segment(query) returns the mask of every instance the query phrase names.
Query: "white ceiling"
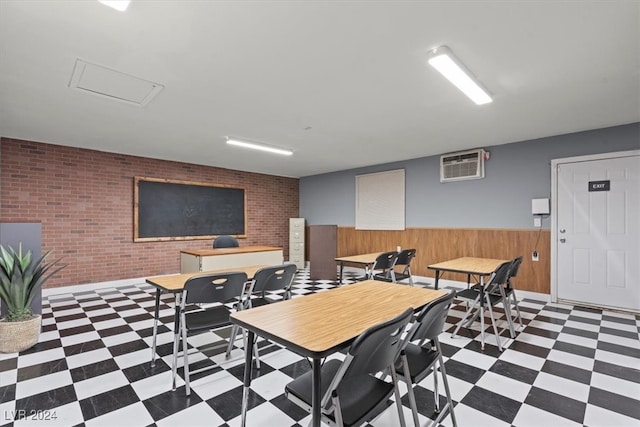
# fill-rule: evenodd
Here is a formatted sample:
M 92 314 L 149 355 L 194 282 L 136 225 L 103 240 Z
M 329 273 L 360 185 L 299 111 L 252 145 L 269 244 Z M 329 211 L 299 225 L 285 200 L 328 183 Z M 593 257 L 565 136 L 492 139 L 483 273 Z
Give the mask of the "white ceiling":
M 640 121 L 640 1 L 151 1 L 133 0 L 126 13 L 117 12 L 93 0 L 60 1 L 0 0 L 0 136 L 293 177 L 303 176 Z M 142 107 L 99 97 L 68 87 L 76 58 L 165 85 L 157 97 Z M 477 107 L 425 63 L 428 49 L 447 44 L 494 95 L 494 103 Z M 292 149 L 295 155 L 284 157 L 225 146 L 227 134 Z

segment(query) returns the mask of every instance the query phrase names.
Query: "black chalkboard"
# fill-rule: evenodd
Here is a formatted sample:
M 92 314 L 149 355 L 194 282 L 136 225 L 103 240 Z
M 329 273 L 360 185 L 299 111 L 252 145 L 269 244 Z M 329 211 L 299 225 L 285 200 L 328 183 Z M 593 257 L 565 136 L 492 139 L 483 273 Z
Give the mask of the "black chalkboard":
M 245 188 L 191 182 L 135 177 L 135 200 L 134 241 L 194 239 L 203 239 L 225 234 L 246 237 Z

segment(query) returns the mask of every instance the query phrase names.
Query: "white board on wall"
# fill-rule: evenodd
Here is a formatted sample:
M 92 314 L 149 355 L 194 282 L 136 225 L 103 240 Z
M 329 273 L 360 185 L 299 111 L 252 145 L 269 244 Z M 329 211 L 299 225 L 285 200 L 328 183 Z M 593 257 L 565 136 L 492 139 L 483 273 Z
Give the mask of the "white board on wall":
M 405 169 L 394 170 L 356 176 L 356 195 L 355 228 L 359 230 L 405 230 Z

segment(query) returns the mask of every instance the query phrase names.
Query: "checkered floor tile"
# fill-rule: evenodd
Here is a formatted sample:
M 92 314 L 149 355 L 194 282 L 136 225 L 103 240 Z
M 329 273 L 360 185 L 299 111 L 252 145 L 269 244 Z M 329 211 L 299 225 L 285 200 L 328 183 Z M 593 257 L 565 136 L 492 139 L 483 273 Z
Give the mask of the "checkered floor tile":
M 171 348 L 173 336 L 173 303 L 171 295 L 163 295 L 160 310 L 162 324 L 159 329 L 156 366 L 151 368 L 151 341 L 155 290 L 147 284 L 133 285 L 51 296 L 43 301 L 43 331 L 36 347 L 19 354 L 0 354 L 0 426 L 52 425 L 71 426 L 238 426 L 244 365 L 240 339 L 229 360 L 225 358 L 223 345 L 230 334 L 229 328 L 189 338 L 191 369 L 208 366 L 210 370 L 191 376 L 192 394 L 187 399 L 181 377 L 176 391 L 171 391 Z M 505 350 L 499 351 L 487 317 L 485 350 L 481 349 L 478 321 L 452 338 L 453 327 L 464 314 L 465 306 L 461 300 L 450 310 L 446 331 L 440 336 L 459 426 L 640 426 L 640 316 L 525 299 L 520 302 L 524 326 L 518 329 L 516 339 L 511 339 L 507 331 L 500 336 Z M 309 424 L 309 415 L 286 399 L 283 394 L 285 383 L 310 369 L 308 361 L 280 347 L 269 347 L 261 340 L 261 368 L 255 371 L 250 397 L 249 426 L 301 426 Z M 433 378 L 429 376 L 415 388 L 423 425 L 433 416 Z M 332 288 L 336 282 L 309 280 L 308 271 L 300 271 L 296 277 L 294 295 L 299 296 Z M 391 408 L 372 421 L 373 426 L 399 426 L 395 408 Z M 405 387 L 402 392 L 407 422 L 412 423 Z M 497 308 L 498 323 L 505 324 L 504 313 Z M 448 416 L 442 425 L 452 425 Z

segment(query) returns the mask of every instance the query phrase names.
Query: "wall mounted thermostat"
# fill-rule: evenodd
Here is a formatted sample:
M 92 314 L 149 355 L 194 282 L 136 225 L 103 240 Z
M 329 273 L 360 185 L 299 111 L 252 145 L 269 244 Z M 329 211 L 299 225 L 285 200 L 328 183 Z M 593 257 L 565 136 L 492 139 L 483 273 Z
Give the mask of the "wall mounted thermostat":
M 532 214 L 535 215 L 548 215 L 550 212 L 549 199 L 547 198 L 543 198 L 539 199 L 532 199 Z
M 534 227 L 542 227 L 542 216 L 550 214 L 549 202 L 549 198 L 542 198 L 540 199 L 532 199 L 532 213 L 534 216 Z

